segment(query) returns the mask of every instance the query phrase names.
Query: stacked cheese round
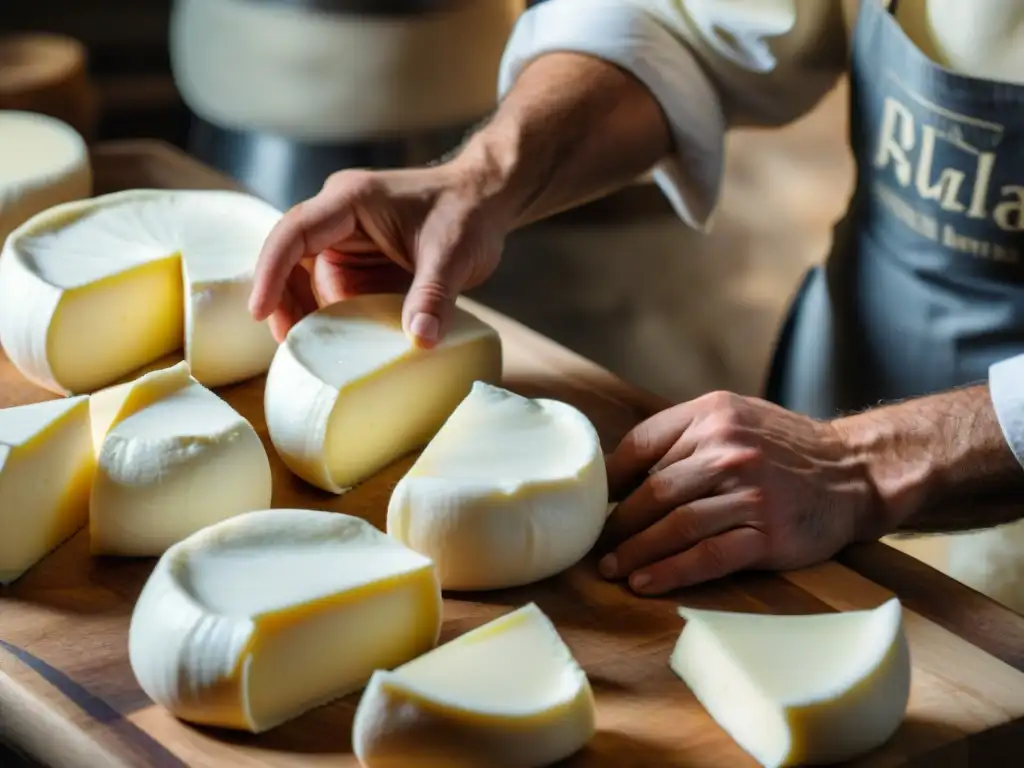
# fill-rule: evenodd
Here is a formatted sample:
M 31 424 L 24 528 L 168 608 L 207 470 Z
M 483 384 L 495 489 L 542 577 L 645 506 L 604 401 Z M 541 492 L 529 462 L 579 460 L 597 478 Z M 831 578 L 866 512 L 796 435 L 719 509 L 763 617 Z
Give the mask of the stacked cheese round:
M 225 191 L 132 190 L 59 205 L 35 216 L 10 234 L 0 260 L 0 344 L 23 375 L 41 386 L 61 394 L 88 393 L 105 386 L 182 346 L 193 376 L 204 385 L 217 388 L 264 373 L 277 347 L 267 324 L 254 322 L 247 308 L 254 268 L 262 245 L 280 215 L 273 207 L 250 195 Z
M 339 494 L 429 441 L 470 390 L 474 381 L 500 382 L 502 361 L 500 338 L 492 328 L 461 308 L 454 311 L 443 342 L 431 350 L 420 348 L 404 333 L 401 321 L 403 296 L 396 294 L 364 295 L 332 304 L 304 318 L 291 329 L 275 355 L 268 374 L 265 395 L 266 420 L 273 445 L 290 470 L 316 487 Z
M 530 399 L 478 381 L 394 490 L 388 508 L 387 533 L 434 560 L 444 589 L 477 590 L 507 588 L 541 580 L 571 567 L 594 546 L 604 525 L 608 508 L 607 474 L 600 440 L 591 422 L 574 407 L 558 401 Z
M 433 768 L 437 766 L 487 766 L 491 768 L 539 768 L 553 764 L 577 752 L 593 737 L 596 727 L 595 700 L 587 677 L 545 614 L 533 603 L 465 634 L 392 671 L 380 670 L 373 675 L 360 701 L 353 726 L 353 751 L 364 768 Z
M 85 141 L 72 127 L 57 119 L 34 113 L 17 111 L 0 111 L 0 193 L 0 246 L 15 229 L 35 215 L 53 206 L 87 197 L 92 193 L 92 176 L 89 156 Z
M 155 556 L 200 529 L 230 517 L 269 506 L 273 492 L 268 456 L 253 426 L 224 401 L 192 378 L 185 362 L 146 374 L 138 379 L 94 394 L 90 402 L 93 440 L 97 454 L 97 468 L 91 491 L 89 523 L 92 554 L 128 556 Z
M 441 624 L 441 594 L 429 559 L 412 552 L 359 518 L 327 512 L 279 509 L 257 511 L 213 525 L 169 549 L 158 562 L 134 609 L 129 632 L 129 661 L 139 684 L 152 699 L 178 717 L 196 723 L 261 732 L 363 686 L 375 670 L 401 665 L 435 647 Z

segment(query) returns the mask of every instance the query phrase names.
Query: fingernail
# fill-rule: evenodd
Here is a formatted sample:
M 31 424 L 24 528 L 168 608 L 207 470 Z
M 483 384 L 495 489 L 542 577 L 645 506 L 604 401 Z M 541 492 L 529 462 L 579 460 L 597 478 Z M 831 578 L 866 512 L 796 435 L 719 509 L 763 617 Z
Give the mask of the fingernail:
M 630 587 L 636 591 L 642 591 L 651 584 L 652 579 L 648 574 L 640 572 L 633 575 L 630 579 Z
M 431 344 L 436 342 L 438 339 L 440 324 L 438 318 L 432 315 L 424 313 L 418 313 L 413 318 L 410 327 L 410 331 L 415 338 Z
M 599 561 L 599 570 L 603 577 L 610 579 L 616 576 L 618 569 L 617 557 L 613 554 L 608 554 Z

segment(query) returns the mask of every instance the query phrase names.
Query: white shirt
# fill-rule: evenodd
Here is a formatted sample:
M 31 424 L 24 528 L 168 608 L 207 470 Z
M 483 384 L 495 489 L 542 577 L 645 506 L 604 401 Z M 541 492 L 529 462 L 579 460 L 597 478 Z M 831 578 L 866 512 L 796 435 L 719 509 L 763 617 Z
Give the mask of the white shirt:
M 692 227 L 706 229 L 718 200 L 722 179 L 725 134 L 730 127 L 783 125 L 809 112 L 832 88 L 848 64 L 850 39 L 861 0 L 548 0 L 522 15 L 506 48 L 501 67 L 498 91 L 504 95 L 530 60 L 547 53 L 566 51 L 589 54 L 620 66 L 646 85 L 660 104 L 670 124 L 676 150 L 655 167 L 653 177 L 679 216 Z M 965 75 L 1024 84 L 1024 0 L 900 0 L 895 17 L 911 41 L 935 62 Z M 988 384 L 996 413 L 1005 436 L 1018 461 L 1024 466 L 1024 354 L 991 365 Z

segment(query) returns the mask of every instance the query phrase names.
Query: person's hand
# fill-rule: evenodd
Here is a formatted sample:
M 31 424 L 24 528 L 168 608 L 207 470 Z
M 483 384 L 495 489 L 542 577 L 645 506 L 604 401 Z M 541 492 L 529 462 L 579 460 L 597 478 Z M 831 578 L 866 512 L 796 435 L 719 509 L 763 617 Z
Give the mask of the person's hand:
M 598 564 L 605 578 L 627 578 L 631 589 L 642 594 L 656 594 L 722 577 L 739 570 L 789 570 L 825 560 L 853 541 L 874 539 L 885 532 L 878 516 L 875 489 L 863 465 L 846 448 L 837 426 L 798 415 L 762 400 L 719 392 L 667 409 L 635 427 L 606 460 L 612 499 L 624 498 L 609 517 L 602 543 L 614 547 Z
M 482 283 L 495 270 L 510 223 L 497 207 L 488 203 L 483 193 L 484 181 L 455 163 L 426 168 L 389 171 L 343 171 L 330 176 L 320 193 L 290 209 L 272 230 L 259 256 L 249 308 L 256 320 L 268 319 L 275 338 L 280 342 L 295 323 L 320 306 L 366 293 L 406 293 L 402 320 L 405 331 L 421 346 L 432 347 L 442 338 L 459 292 Z

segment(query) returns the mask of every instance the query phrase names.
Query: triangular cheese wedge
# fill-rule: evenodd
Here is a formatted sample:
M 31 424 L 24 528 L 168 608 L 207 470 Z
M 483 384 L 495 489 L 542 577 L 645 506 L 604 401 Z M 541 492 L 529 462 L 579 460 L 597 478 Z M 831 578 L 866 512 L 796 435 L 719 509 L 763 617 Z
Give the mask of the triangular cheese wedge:
M 353 726 L 353 749 L 364 768 L 429 768 L 442 765 L 497 765 L 530 768 L 550 765 L 580 750 L 595 734 L 595 701 L 586 675 L 546 615 L 532 603 L 467 633 L 394 670 L 374 673 L 360 701 Z
M 389 503 L 387 533 L 434 560 L 444 589 L 491 589 L 512 587 L 544 579 L 574 565 L 595 545 L 608 512 L 607 474 L 599 436 L 587 417 L 565 402 L 530 398 L 478 381 L 396 487 Z
M 364 685 L 375 670 L 400 665 L 434 647 L 441 625 L 441 594 L 429 560 L 394 541 L 362 519 L 334 513 L 291 509 L 254 511 L 208 527 L 169 549 L 158 562 L 135 607 L 129 634 L 129 660 L 139 684 L 152 699 L 178 717 L 195 723 L 262 732 Z
M 766 768 L 810 764 L 826 764 L 850 760 L 883 744 L 902 723 L 909 697 L 911 665 L 899 601 L 894 598 L 875 609 L 825 614 L 784 616 L 711 611 L 683 608 L 678 612 L 687 620 L 669 663 L 709 713 L 736 742 Z
M 87 523 L 89 493 L 95 465 L 91 441 L 88 398 L 81 396 L 4 409 L 0 409 L 0 584 L 9 584 Z

